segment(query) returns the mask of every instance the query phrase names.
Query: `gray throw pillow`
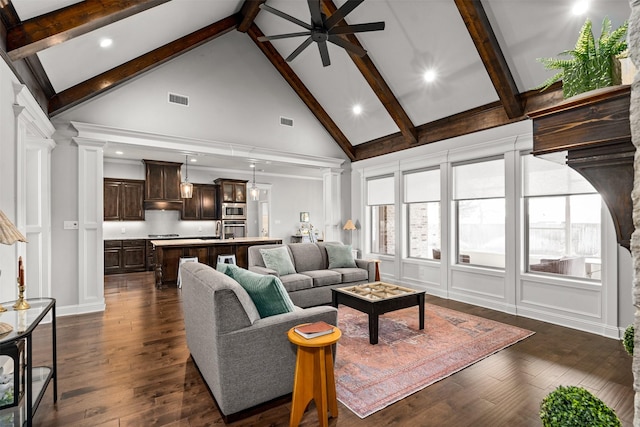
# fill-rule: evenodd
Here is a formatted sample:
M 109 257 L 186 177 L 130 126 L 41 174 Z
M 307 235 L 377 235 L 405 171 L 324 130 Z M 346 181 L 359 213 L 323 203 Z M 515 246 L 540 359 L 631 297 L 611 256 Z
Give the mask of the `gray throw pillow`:
M 328 269 L 340 268 L 357 268 L 355 261 L 353 257 L 352 249 L 351 245 L 326 245 L 325 248 L 326 248 L 329 264 Z
M 247 291 L 262 318 L 294 311 L 295 307 L 290 298 L 280 279 L 272 275 L 263 275 L 249 271 L 235 265 L 227 264 L 221 268 L 222 272 L 236 281 Z
M 288 250 L 285 245 L 277 248 L 267 249 L 260 249 L 260 252 L 263 258 L 264 263 L 267 268 L 274 270 L 281 276 L 296 273 L 296 271 L 290 257 Z

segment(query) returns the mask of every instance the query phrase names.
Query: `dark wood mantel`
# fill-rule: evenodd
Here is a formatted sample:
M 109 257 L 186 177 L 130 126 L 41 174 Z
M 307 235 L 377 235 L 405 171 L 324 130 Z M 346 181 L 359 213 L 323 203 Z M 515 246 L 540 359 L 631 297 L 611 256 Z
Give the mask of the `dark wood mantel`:
M 586 178 L 602 196 L 612 216 L 615 227 L 618 244 L 630 250 L 630 241 L 633 230 L 631 193 L 633 186 L 635 149 L 631 140 L 629 112 L 630 102 L 630 86 L 623 85 L 598 90 L 577 96 L 551 107 L 530 113 L 529 117 L 533 120 L 534 155 L 542 155 L 557 152 L 566 152 L 567 164 Z

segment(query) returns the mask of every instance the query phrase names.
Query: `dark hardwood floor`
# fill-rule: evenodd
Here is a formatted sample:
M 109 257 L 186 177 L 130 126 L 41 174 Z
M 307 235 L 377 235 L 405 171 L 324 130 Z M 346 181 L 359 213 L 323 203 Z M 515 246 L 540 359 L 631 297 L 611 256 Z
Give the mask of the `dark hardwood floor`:
M 35 426 L 211 426 L 224 424 L 206 387 L 189 356 L 186 345 L 179 289 L 155 290 L 152 273 L 125 274 L 105 277 L 106 312 L 102 313 L 63 317 L 58 319 L 59 394 L 58 403 L 53 405 L 50 386 L 35 416 Z M 332 426 L 542 426 L 538 415 L 540 400 L 558 385 L 582 385 L 593 392 L 615 410 L 625 426 L 631 426 L 633 418 L 633 399 L 631 361 L 619 341 L 439 298 L 426 297 L 429 302 L 533 330 L 535 335 L 479 362 L 363 420 L 339 403 L 339 417 L 329 420 Z M 236 426 L 288 426 L 290 402 L 285 402 L 231 425 Z M 47 357 L 47 324 L 35 336 L 34 355 L 35 359 Z M 309 426 L 318 425 L 314 409 L 306 412 L 301 425 Z

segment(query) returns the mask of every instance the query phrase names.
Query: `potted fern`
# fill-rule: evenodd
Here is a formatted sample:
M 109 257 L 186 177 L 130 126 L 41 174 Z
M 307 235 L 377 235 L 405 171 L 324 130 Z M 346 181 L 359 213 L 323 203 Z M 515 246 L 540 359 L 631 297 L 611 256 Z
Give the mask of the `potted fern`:
M 594 38 L 591 21 L 587 19 L 581 28 L 577 42 L 574 49 L 562 52 L 559 55 L 572 57 L 567 59 L 543 58 L 537 59 L 548 69 L 560 69 L 561 71 L 548 79 L 538 87 L 544 90 L 557 81 L 563 80 L 563 95 L 565 99 L 575 95 L 596 89 L 621 84 L 621 75 L 619 58 L 627 48 L 626 36 L 628 25 L 628 21 L 612 32 L 610 19 L 606 16 L 603 21 L 601 34 L 598 40 Z

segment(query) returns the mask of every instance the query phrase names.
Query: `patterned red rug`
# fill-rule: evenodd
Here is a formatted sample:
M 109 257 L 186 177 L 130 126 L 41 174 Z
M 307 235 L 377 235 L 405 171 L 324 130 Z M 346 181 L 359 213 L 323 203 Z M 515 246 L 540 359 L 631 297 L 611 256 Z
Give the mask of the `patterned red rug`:
M 527 330 L 430 304 L 425 304 L 425 330 L 418 330 L 418 307 L 413 307 L 385 314 L 379 319 L 379 344 L 373 345 L 369 344 L 367 315 L 345 306 L 339 306 L 338 324 L 343 334 L 338 344 L 335 372 L 337 399 L 361 418 L 365 417 L 460 370 L 533 334 Z

